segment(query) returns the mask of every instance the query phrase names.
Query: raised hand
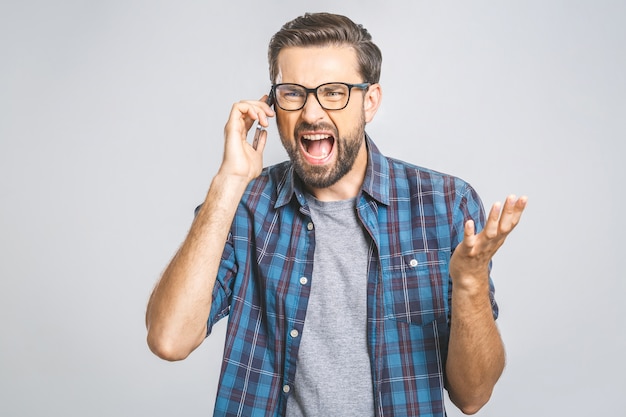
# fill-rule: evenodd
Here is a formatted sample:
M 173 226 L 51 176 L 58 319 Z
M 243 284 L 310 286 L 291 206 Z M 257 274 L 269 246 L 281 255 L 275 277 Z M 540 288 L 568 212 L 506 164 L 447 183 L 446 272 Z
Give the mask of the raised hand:
M 516 227 L 527 204 L 527 197 L 523 196 L 518 199 L 515 195 L 509 195 L 502 208 L 498 201 L 491 207 L 484 229 L 479 233 L 475 235 L 475 223 L 469 219 L 464 226 L 464 239 L 455 250 L 450 263 L 450 272 L 455 288 L 476 289 L 488 285 L 488 264 L 497 251 L 503 244 L 511 231 Z

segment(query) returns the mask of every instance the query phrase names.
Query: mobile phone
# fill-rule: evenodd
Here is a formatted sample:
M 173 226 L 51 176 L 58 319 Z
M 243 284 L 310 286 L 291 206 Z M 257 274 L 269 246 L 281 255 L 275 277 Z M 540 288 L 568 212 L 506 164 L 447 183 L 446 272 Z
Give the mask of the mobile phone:
M 262 131 L 266 130 L 257 122 L 253 141 L 252 145 L 255 150 L 257 149 L 259 139 Z M 273 96 L 273 92 L 271 89 L 266 100 L 265 101 L 269 106 L 273 106 L 274 102 Z

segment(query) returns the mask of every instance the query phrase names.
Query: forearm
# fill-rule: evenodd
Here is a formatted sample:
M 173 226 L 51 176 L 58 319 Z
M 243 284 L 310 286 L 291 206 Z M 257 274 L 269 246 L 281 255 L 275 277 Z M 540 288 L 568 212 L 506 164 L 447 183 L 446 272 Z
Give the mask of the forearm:
M 489 399 L 494 387 L 504 368 L 505 356 L 503 344 L 493 317 L 489 293 L 489 266 L 491 260 L 508 235 L 516 226 L 527 203 L 527 197 L 517 198 L 513 195 L 509 195 L 503 207 L 499 202 L 493 205 L 488 215 L 486 223 L 482 231 L 476 235 L 473 219 L 465 221 L 463 240 L 456 247 L 450 261 L 450 275 L 452 279 L 451 325 L 446 368 L 446 381 L 451 400 L 465 413 L 476 413 Z
M 206 323 L 210 312 L 213 288 L 225 242 L 238 204 L 247 183 L 243 178 L 217 175 L 214 179 L 208 192 L 205 202 L 199 211 L 184 242 L 166 269 L 151 295 L 146 314 L 146 324 L 148 331 L 148 345 L 155 354 L 165 359 L 172 360 L 183 359 L 201 343 L 206 334 Z
M 453 288 L 452 295 L 452 311 L 450 335 L 446 368 L 447 386 L 451 400 L 465 413 L 472 414 L 478 411 L 490 398 L 492 391 L 504 368 L 505 356 L 503 344 L 493 316 L 489 295 L 488 283 L 475 288 Z M 489 281 L 483 279 L 483 284 Z

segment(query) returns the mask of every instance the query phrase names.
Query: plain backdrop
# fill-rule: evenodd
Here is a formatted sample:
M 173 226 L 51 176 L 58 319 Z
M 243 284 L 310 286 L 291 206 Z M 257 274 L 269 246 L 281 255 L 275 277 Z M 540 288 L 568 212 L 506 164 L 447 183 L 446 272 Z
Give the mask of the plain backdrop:
M 626 4 L 622 1 L 355 1 L 66 1 L 0 1 L 0 416 L 211 416 L 222 352 L 225 321 L 185 362 L 165 363 L 150 353 L 145 342 L 144 310 L 151 289 L 186 234 L 196 205 L 201 202 L 221 160 L 224 125 L 233 101 L 261 97 L 269 88 L 266 56 L 268 39 L 287 21 L 307 11 L 330 11 L 347 15 L 368 28 L 383 52 L 383 106 L 367 130 L 385 154 L 464 178 L 477 189 L 487 207 L 511 193 L 529 195 L 529 205 L 520 225 L 494 260 L 493 277 L 501 310 L 499 325 L 507 347 L 508 365 L 488 405 L 477 415 L 487 417 L 622 415 L 626 379 L 625 279 L 620 259 L 625 254 L 623 142 L 626 138 Z M 265 164 L 286 158 L 275 131 L 271 129 Z M 449 416 L 462 415 L 450 405 Z

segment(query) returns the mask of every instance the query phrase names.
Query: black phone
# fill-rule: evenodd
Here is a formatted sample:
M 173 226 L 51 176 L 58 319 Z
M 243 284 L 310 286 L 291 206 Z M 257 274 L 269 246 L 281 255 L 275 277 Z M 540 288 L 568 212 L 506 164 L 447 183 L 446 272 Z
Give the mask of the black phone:
M 257 124 L 252 145 L 255 150 L 257 149 L 259 139 L 262 131 L 265 130 L 257 121 Z M 271 89 L 266 100 L 265 101 L 270 107 L 274 105 L 274 102 L 273 89 Z

